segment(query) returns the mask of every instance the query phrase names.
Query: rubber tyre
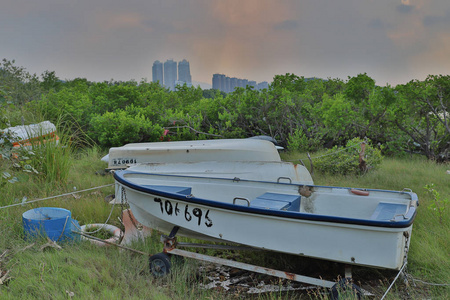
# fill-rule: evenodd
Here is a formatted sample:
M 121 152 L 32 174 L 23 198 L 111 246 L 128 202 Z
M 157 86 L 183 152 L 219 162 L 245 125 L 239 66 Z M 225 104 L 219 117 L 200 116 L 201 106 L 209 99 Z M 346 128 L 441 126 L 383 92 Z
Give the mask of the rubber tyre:
M 343 278 L 345 279 L 342 279 L 331 288 L 330 295 L 330 299 L 333 300 L 337 300 L 341 298 L 338 296 L 342 296 L 341 300 L 342 299 L 347 299 L 349 298 L 344 295 L 349 295 L 356 296 L 357 299 L 361 299 L 363 298 L 363 294 L 360 287 L 350 281 L 352 280 L 348 278 Z M 353 299 L 355 298 L 350 298 Z
M 163 277 L 168 274 L 170 273 L 171 265 L 169 257 L 164 253 L 157 253 L 159 254 L 152 255 L 149 259 L 149 263 L 150 271 L 154 277 Z

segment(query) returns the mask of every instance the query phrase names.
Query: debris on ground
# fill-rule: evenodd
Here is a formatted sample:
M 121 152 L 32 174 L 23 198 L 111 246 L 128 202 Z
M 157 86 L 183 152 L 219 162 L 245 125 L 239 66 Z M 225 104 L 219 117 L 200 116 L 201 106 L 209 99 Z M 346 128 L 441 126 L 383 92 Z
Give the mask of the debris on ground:
M 63 248 L 60 246 L 54 241 L 47 237 L 47 240 L 48 242 L 40 247 L 41 252 L 42 251 L 46 251 L 45 250 L 53 248 L 53 249 L 60 250 Z
M 5 262 L 6 264 L 6 259 L 9 252 L 9 250 L 5 250 L 0 256 L 0 285 L 6 285 L 11 279 L 10 275 L 9 277 L 10 270 L 6 269 Z
M 317 286 L 307 286 L 304 284 L 283 279 L 276 278 L 268 275 L 263 275 L 231 267 L 211 264 L 202 264 L 200 267 L 200 272 L 206 274 L 206 277 L 209 282 L 201 284 L 202 288 L 227 291 L 232 293 L 241 294 L 257 294 L 273 292 L 303 291 L 307 291 L 312 289 L 316 290 Z

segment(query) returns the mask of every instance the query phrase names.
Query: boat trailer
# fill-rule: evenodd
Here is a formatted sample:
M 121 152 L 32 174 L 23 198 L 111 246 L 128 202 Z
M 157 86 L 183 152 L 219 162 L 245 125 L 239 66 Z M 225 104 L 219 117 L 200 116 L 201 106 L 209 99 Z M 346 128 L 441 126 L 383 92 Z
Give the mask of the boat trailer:
M 197 248 L 223 250 L 235 250 L 262 251 L 264 250 L 251 247 L 235 245 L 223 245 L 177 242 L 176 234 L 180 227 L 175 226 L 169 235 L 161 235 L 161 241 L 164 245 L 163 252 L 156 254 L 150 256 L 149 261 L 150 270 L 153 276 L 158 277 L 162 277 L 170 273 L 171 265 L 171 255 L 189 258 L 206 262 L 227 266 L 261 274 L 268 275 L 301 283 L 309 284 L 330 289 L 331 293 L 331 299 L 338 299 L 340 294 L 350 292 L 359 299 L 363 296 L 374 295 L 369 292 L 362 289 L 352 282 L 351 266 L 345 266 L 345 278 L 338 282 L 330 281 L 268 268 L 222 258 L 201 254 L 194 252 L 178 249 L 181 248 Z
M 197 248 L 221 250 L 256 251 L 263 251 L 265 250 L 252 247 L 236 245 L 223 245 L 192 243 L 178 242 L 176 237 L 179 227 L 175 226 L 168 236 L 162 234 L 160 240 L 163 244 L 163 252 L 155 254 L 151 254 L 127 247 L 123 245 L 109 242 L 89 235 L 81 232 L 73 232 L 85 237 L 118 247 L 122 249 L 149 256 L 149 266 L 152 275 L 156 277 L 163 277 L 170 273 L 172 263 L 170 262 L 173 255 L 231 267 L 297 282 L 330 289 L 330 299 L 339 299 L 339 295 L 351 293 L 350 294 L 360 299 L 364 296 L 373 296 L 373 294 L 361 288 L 352 282 L 352 277 L 351 266 L 345 266 L 345 277 L 337 282 L 325 280 L 259 266 L 249 264 L 179 249 L 180 248 Z M 126 239 L 128 244 L 133 240 L 142 238 L 149 233 L 148 228 L 138 229 L 137 222 L 130 210 L 124 210 L 122 216 L 122 222 L 125 226 L 125 236 L 123 237 L 122 244 Z

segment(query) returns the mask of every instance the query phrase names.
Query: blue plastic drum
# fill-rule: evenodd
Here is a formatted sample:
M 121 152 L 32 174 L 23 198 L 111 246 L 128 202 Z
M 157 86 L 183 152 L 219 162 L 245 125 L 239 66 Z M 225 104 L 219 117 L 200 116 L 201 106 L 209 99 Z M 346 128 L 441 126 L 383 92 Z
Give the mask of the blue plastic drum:
M 45 236 L 54 241 L 64 241 L 69 239 L 73 239 L 72 229 L 74 225 L 72 223 L 71 213 L 68 209 L 49 207 L 41 207 L 26 211 L 22 216 L 25 238 L 27 239 Z

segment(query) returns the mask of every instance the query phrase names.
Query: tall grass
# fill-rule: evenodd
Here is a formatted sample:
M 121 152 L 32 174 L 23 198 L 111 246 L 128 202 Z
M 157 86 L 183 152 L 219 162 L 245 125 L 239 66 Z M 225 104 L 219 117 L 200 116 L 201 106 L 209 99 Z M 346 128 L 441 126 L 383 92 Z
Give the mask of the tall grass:
M 419 207 L 411 238 L 411 244 L 408 257 L 408 272 L 421 280 L 439 284 L 450 284 L 450 259 L 449 255 L 450 243 L 450 217 L 448 203 L 442 215 L 442 222 L 440 222 L 440 215 L 432 206 L 434 200 L 424 187 L 428 184 L 434 184 L 436 190 L 445 198 L 450 199 L 450 175 L 446 173 L 450 168 L 450 164 L 438 164 L 423 157 L 413 155 L 405 158 L 384 158 L 382 165 L 378 170 L 373 170 L 362 176 L 355 176 L 331 175 L 324 173 L 315 172 L 313 179 L 315 184 L 321 185 L 355 187 L 392 190 L 401 190 L 407 187 L 417 194 L 419 199 Z M 438 293 L 450 294 L 448 287 L 429 285 L 421 285 L 422 288 L 433 290 Z M 292 160 L 302 157 L 304 162 L 306 155 L 298 153 L 290 153 L 283 157 Z M 309 164 L 305 163 L 309 169 Z
M 187 260 L 185 266 L 174 268 L 171 276 L 157 280 L 149 274 L 148 257 L 108 247 L 98 247 L 86 241 L 72 244 L 64 244 L 62 251 L 50 250 L 41 252 L 40 247 L 46 240 L 37 240 L 33 247 L 25 249 L 31 242 L 25 241 L 21 219 L 23 212 L 37 206 L 52 206 L 70 209 L 73 218 L 84 224 L 105 222 L 113 207 L 103 199 L 114 192 L 112 185 L 101 189 L 30 204 L 26 204 L 0 210 L 0 254 L 8 248 L 10 254 L 0 262 L 0 269 L 11 271 L 11 279 L 7 285 L 0 285 L 0 299 L 214 299 L 327 299 L 326 295 L 317 290 L 306 293 L 292 292 L 286 293 L 272 292 L 256 295 L 237 294 L 219 290 L 202 290 L 198 283 L 205 281 L 205 274 L 198 271 L 198 262 Z M 445 174 L 450 165 L 440 165 L 415 156 L 408 159 L 386 158 L 379 169 L 362 176 L 332 176 L 316 172 L 313 177 L 315 184 L 400 190 L 408 187 L 418 194 L 420 204 L 412 235 L 407 272 L 417 279 L 433 283 L 450 283 L 449 244 L 449 213 L 443 214 L 443 222 L 439 223 L 439 216 L 429 206 L 433 200 L 423 187 L 427 184 L 434 183 L 436 189 L 444 196 L 450 195 L 450 175 Z M 19 201 L 26 195 L 29 200 L 113 183 L 113 176 L 101 172 L 107 165 L 99 160 L 105 153 L 95 147 L 83 150 L 74 148 L 68 157 L 70 167 L 65 183 L 56 184 L 31 175 L 18 183 L 6 185 L 1 191 L 0 206 Z M 218 252 L 209 254 L 227 256 L 246 262 L 317 277 L 321 275 L 333 280 L 342 270 L 341 265 L 293 256 L 263 252 L 247 253 L 236 253 Z M 362 286 L 380 298 L 397 272 L 354 267 L 354 278 Z M 426 285 L 420 282 L 407 287 L 399 280 L 386 299 L 401 299 L 408 292 L 411 298 L 423 298 L 446 299 L 450 295 L 448 287 Z M 157 232 L 142 242 L 134 242 L 131 247 L 147 253 L 158 253 L 163 249 Z M 119 204 L 113 209 L 110 224 L 120 226 L 119 218 L 122 208 Z

